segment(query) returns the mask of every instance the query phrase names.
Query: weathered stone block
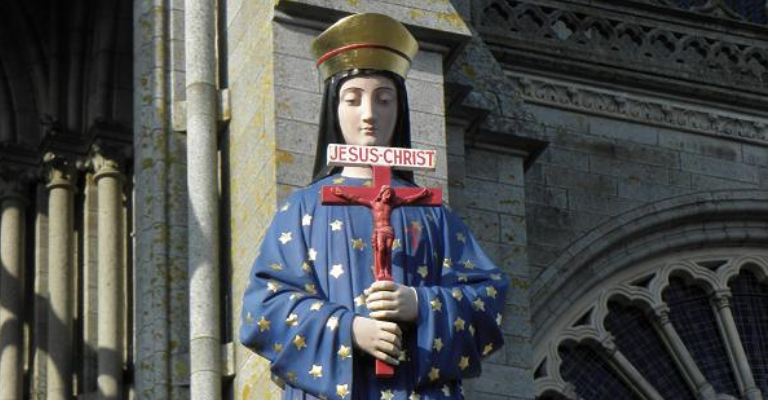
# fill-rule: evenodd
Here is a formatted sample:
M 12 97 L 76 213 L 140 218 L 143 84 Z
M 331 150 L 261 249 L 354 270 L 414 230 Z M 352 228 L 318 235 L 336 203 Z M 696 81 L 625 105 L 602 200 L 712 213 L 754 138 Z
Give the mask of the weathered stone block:
M 527 243 L 526 222 L 526 218 L 524 217 L 518 216 L 500 215 L 501 231 L 501 242 L 503 243 L 524 245 Z
M 758 181 L 757 166 L 750 165 L 690 154 L 681 153 L 682 170 L 694 173 L 746 182 L 757 183 Z
M 407 80 L 406 85 L 409 97 L 409 105 L 411 110 L 442 116 L 444 114 L 443 95 L 443 89 L 441 84 L 415 80 Z
M 316 150 L 316 146 L 318 134 L 318 125 L 281 118 L 278 118 L 276 128 L 278 144 L 279 149 L 296 153 L 314 156 Z
M 741 161 L 742 157 L 742 144 L 724 139 L 715 138 L 684 132 L 666 130 L 659 137 L 659 146 L 688 153 L 692 153 L 732 161 Z
M 577 189 L 607 195 L 615 195 L 617 188 L 616 178 L 607 176 L 576 171 L 571 169 L 558 167 L 550 165 L 544 165 L 546 180 L 549 185 L 560 187 Z
M 511 157 L 507 155 L 503 155 L 495 154 L 498 164 L 498 178 L 499 182 L 515 186 L 525 187 L 525 182 L 524 161 L 522 157 Z
M 298 121 L 319 125 L 319 117 L 321 109 L 322 97 L 320 94 L 303 91 L 289 88 L 277 85 L 275 89 L 277 116 Z
M 465 191 L 470 206 L 483 210 L 492 211 L 521 216 L 525 216 L 524 199 L 524 192 L 521 188 L 508 185 L 483 181 L 467 178 L 467 183 Z
M 589 170 L 594 173 L 608 175 L 617 177 L 627 181 L 634 182 L 646 181 L 654 183 L 666 184 L 669 183 L 670 170 L 666 168 L 658 167 L 642 164 L 628 162 L 624 160 L 613 159 L 596 156 L 589 156 Z
M 692 175 L 692 189 L 712 191 L 710 190 L 737 189 L 753 189 L 759 187 L 759 183 L 752 183 L 734 180 L 701 175 Z
M 300 90 L 321 93 L 322 91 L 322 84 L 319 77 L 318 71 L 313 61 L 306 59 L 288 55 L 279 54 L 275 54 L 274 72 L 276 84 L 287 87 Z
M 544 152 L 541 157 L 537 162 L 542 162 L 581 171 L 589 171 L 590 157 L 588 153 L 577 152 L 568 150 L 554 146 L 549 146 Z
M 311 43 L 321 32 L 302 27 L 280 23 L 272 23 L 275 47 L 275 52 L 282 54 L 289 55 L 299 58 L 303 58 L 312 61 L 313 57 L 311 51 Z
M 471 149 L 467 149 L 465 156 L 466 168 L 466 175 L 469 177 L 497 182 L 499 173 L 498 158 L 495 154 L 490 153 L 486 151 Z
M 462 213 L 466 216 L 465 220 L 470 230 L 477 239 L 486 241 L 499 242 L 500 238 L 500 223 L 499 214 L 497 213 L 473 209 L 469 209 Z
M 618 197 L 640 201 L 650 202 L 681 195 L 689 192 L 689 190 L 674 186 L 662 185 L 629 180 L 619 182 L 618 191 Z
M 620 199 L 616 197 L 603 195 L 591 192 L 575 190 L 569 190 L 568 194 L 569 208 L 573 210 L 594 212 L 609 215 L 616 215 L 641 206 L 643 202 L 626 199 Z

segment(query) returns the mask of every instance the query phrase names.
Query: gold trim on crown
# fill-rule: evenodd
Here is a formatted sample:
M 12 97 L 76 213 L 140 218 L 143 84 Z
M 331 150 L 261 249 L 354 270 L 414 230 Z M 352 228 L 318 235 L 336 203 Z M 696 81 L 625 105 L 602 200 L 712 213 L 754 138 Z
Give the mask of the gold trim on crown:
M 383 14 L 367 13 L 354 15 L 341 19 L 316 38 L 312 45 L 312 51 L 317 61 L 316 65 L 323 80 L 341 71 L 356 69 L 367 69 L 391 71 L 405 78 L 411 66 L 411 62 L 418 51 L 418 44 L 408 30 L 399 22 Z

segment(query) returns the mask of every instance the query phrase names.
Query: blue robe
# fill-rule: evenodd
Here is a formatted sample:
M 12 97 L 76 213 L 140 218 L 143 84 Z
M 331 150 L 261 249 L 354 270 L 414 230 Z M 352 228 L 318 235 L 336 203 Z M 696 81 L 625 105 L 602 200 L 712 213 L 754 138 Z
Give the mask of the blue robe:
M 396 236 L 392 257 L 392 274 L 395 282 L 417 288 L 419 314 L 417 322 L 409 327 L 402 325 L 404 354 L 393 379 L 375 379 L 373 358 L 354 348 L 351 329 L 354 315 L 368 316 L 363 293 L 374 281 L 371 239 L 373 222 L 370 210 L 362 206 L 322 206 L 319 191 L 323 185 L 355 186 L 370 185 L 370 180 L 334 176 L 323 179 L 291 195 L 274 216 L 253 266 L 244 298 L 240 336 L 242 343 L 270 361 L 272 373 L 285 383 L 284 399 L 380 399 L 415 400 L 464 398 L 460 379 L 479 376 L 481 359 L 502 347 L 503 339 L 500 324 L 508 282 L 506 277 L 485 255 L 462 221 L 444 207 L 399 207 L 393 211 L 391 221 Z M 414 185 L 393 177 L 392 187 Z

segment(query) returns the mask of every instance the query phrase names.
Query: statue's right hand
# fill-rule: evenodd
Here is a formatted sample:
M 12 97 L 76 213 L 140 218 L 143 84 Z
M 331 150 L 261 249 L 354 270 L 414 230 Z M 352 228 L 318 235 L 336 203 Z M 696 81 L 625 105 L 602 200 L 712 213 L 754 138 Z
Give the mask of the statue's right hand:
M 354 316 L 352 328 L 353 332 L 353 342 L 357 348 L 386 363 L 392 365 L 399 365 L 398 358 L 401 352 L 402 332 L 396 323 L 376 320 L 360 316 Z

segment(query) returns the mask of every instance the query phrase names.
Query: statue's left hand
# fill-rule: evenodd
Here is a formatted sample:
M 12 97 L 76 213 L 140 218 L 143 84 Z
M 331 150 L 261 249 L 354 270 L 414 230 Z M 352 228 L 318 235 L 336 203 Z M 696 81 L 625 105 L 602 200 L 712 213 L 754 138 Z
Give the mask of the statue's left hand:
M 366 304 L 369 310 L 371 310 L 370 317 L 379 320 L 411 323 L 416 321 L 418 317 L 418 299 L 416 291 L 413 287 L 403 285 L 390 281 L 377 281 L 364 291 L 366 298 Z

